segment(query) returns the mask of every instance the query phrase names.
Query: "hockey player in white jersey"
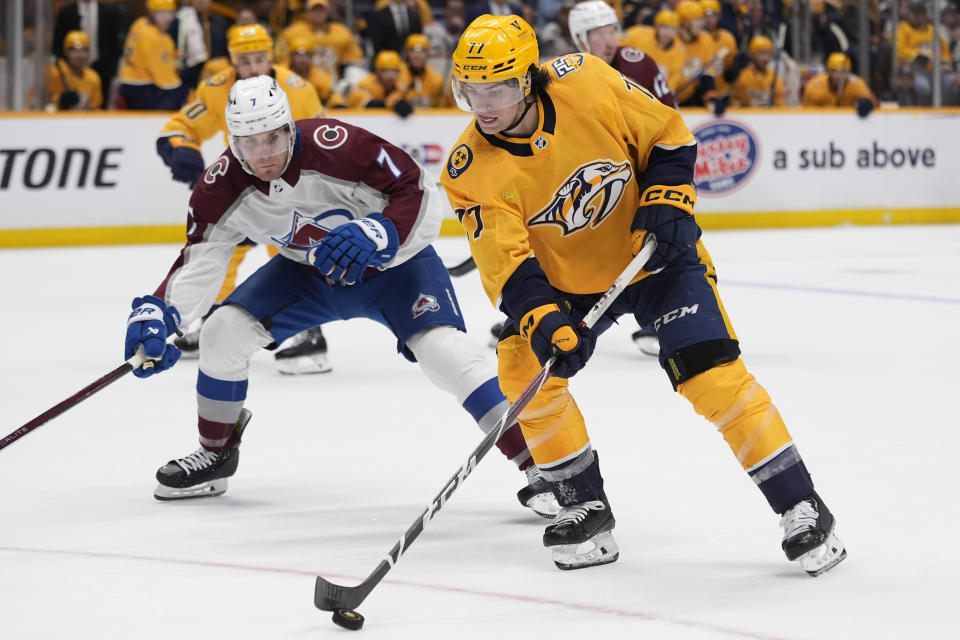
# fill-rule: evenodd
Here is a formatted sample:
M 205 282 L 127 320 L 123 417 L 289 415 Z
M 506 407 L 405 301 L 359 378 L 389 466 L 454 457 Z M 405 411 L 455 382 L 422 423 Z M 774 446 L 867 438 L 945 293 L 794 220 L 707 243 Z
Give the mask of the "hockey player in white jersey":
M 209 311 L 235 246 L 247 238 L 277 247 L 280 252 L 241 284 L 203 323 L 197 389 L 200 448 L 187 456 L 169 461 L 157 471 L 156 499 L 170 500 L 223 494 L 237 466 L 240 440 L 252 413 L 245 408 L 250 360 L 261 347 L 270 349 L 304 329 L 331 321 L 365 317 L 391 328 L 405 357 L 416 362 L 434 385 L 452 394 L 486 432 L 493 428 L 508 406 L 485 350 L 466 337 L 464 325 L 447 271 L 430 243 L 438 236 L 445 203 L 434 183 L 406 152 L 365 130 L 334 119 L 292 120 L 287 96 L 268 75 L 236 82 L 225 110 L 231 145 L 201 176 L 189 203 L 187 242 L 165 279 L 152 294 L 134 299 L 125 344 L 127 359 L 141 347 L 150 360 L 134 373 L 142 378 L 174 366 L 180 351 L 165 338 Z M 527 484 L 517 496 L 523 504 L 548 517 L 560 511 L 547 485 L 539 475 L 516 423 L 498 440 L 497 447 L 527 475 Z

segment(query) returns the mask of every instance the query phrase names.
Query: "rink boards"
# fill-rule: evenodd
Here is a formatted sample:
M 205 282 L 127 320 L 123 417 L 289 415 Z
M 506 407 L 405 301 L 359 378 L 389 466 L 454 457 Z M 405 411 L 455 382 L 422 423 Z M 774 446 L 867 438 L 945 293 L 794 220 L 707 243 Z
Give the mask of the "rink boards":
M 685 111 L 685 119 L 698 140 L 697 182 L 699 195 L 697 217 L 704 228 L 734 228 L 960 222 L 960 109 L 879 111 L 862 120 L 851 110 L 736 110 L 718 119 L 701 110 Z M 179 242 L 183 238 L 188 188 L 173 180 L 154 149 L 157 135 L 169 114 L 112 112 L 99 114 L 0 114 L 0 247 Z M 334 111 L 330 115 L 372 130 L 409 151 L 437 178 L 445 170 L 448 151 L 471 118 L 466 113 L 442 110 L 402 120 L 390 112 Z M 204 157 L 210 163 L 225 148 L 225 140 L 218 136 L 203 145 Z M 451 210 L 442 230 L 446 234 L 463 233 Z

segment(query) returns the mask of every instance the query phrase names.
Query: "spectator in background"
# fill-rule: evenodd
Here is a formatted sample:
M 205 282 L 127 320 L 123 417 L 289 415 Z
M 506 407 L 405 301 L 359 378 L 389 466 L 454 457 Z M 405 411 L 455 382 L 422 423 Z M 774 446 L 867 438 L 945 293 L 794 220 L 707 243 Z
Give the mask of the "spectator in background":
M 415 7 L 419 14 L 422 26 L 424 27 L 435 22 L 433 14 L 433 10 L 430 4 L 427 0 L 411 0 L 410 4 Z M 375 10 L 379 10 L 388 6 L 391 0 L 376 0 L 373 9 Z
M 447 69 L 449 55 L 453 52 L 466 25 L 464 0 L 446 0 L 441 18 L 428 25 L 424 25 L 424 34 L 429 38 L 432 48 L 438 52 L 438 57 L 442 55 L 443 61 L 439 68 Z
M 423 33 L 423 26 L 419 12 L 412 4 L 410 0 L 390 0 L 388 5 L 369 14 L 367 20 L 366 38 L 370 43 L 375 54 L 385 50 L 389 50 L 395 53 L 403 50 L 406 38 L 410 33 Z
M 75 30 L 67 33 L 62 44 L 64 56 L 48 68 L 47 79 L 48 101 L 47 110 L 89 110 L 102 108 L 103 103 L 102 84 L 100 76 L 89 66 L 90 50 L 90 39 L 83 30 Z
M 329 108 L 343 106 L 345 102 L 344 98 L 333 90 L 333 78 L 327 70 L 314 64 L 314 58 L 316 50 L 314 37 L 310 36 L 299 36 L 290 41 L 289 62 L 289 69 L 304 79 L 316 89 L 318 95 L 324 106 Z
M 861 77 L 851 74 L 851 61 L 844 53 L 834 52 L 829 56 L 826 67 L 827 71 L 811 78 L 805 86 L 803 96 L 803 106 L 822 107 L 856 107 L 859 117 L 866 117 L 877 105 L 876 97 Z
M 749 63 L 739 74 L 736 80 L 731 97 L 731 105 L 741 107 L 767 107 L 771 106 L 784 107 L 784 89 L 782 81 L 772 68 L 770 64 L 773 56 L 774 48 L 773 42 L 767 36 L 757 35 L 752 38 L 748 46 Z
M 447 83 L 443 75 L 431 68 L 427 63 L 430 47 L 430 43 L 426 35 L 420 34 L 412 34 L 407 37 L 405 45 L 406 68 L 408 72 L 407 77 L 400 82 L 409 87 L 406 98 L 415 109 L 426 109 L 447 106 L 451 107 L 455 104 L 452 100 L 446 103 L 445 90 Z
M 523 4 L 515 0 L 480 0 L 480 1 L 469 3 L 466 8 L 465 15 L 466 23 L 469 24 L 482 15 L 487 14 L 497 16 L 518 15 L 523 16 Z M 573 0 L 562 0 L 561 8 L 565 5 L 567 10 L 573 5 Z M 545 53 L 540 57 L 545 60 L 549 58 Z M 560 13 L 559 9 L 556 13 Z
M 572 40 L 570 33 L 568 21 L 569 12 L 575 3 L 575 0 L 565 0 L 562 6 L 555 14 L 552 20 L 548 21 L 537 33 L 537 37 L 540 47 L 540 59 L 545 62 L 550 59 L 563 55 L 576 52 L 579 50 Z M 520 11 L 515 14 L 526 18 Z
M 926 2 L 914 1 L 909 4 L 905 19 L 901 20 L 896 29 L 896 47 L 899 70 L 898 87 L 901 94 L 898 99 L 904 99 L 907 104 L 926 105 L 932 104 L 933 84 L 932 73 L 934 68 L 933 55 L 934 29 L 927 10 Z M 942 102 L 949 105 L 957 103 L 957 77 L 953 74 L 951 54 L 947 41 L 941 36 L 940 37 L 940 57 L 939 66 L 941 73 Z
M 63 44 L 68 32 L 76 30 L 83 30 L 90 40 L 89 65 L 101 78 L 101 103 L 108 106 L 111 85 L 117 74 L 118 65 L 123 53 L 123 45 L 128 25 L 128 18 L 123 4 L 107 4 L 93 0 L 80 0 L 64 4 L 56 14 L 53 37 L 53 52 L 57 58 L 65 58 Z
M 677 92 L 676 99 L 681 106 L 706 106 L 712 98 L 716 96 L 715 77 L 722 71 L 722 60 L 716 60 L 717 45 L 711 36 L 704 31 L 704 9 L 697 0 L 683 0 L 676 5 L 676 12 L 679 18 L 678 36 L 683 44 L 686 54 L 683 70 L 684 82 Z
M 290 43 L 294 38 L 312 37 L 319 60 L 317 64 L 328 71 L 336 80 L 343 75 L 344 67 L 351 64 L 362 65 L 364 57 L 364 52 L 354 33 L 343 24 L 330 19 L 328 0 L 307 0 L 306 21 L 296 21 L 284 30 L 278 38 L 276 46 L 276 59 L 278 64 L 287 64 L 289 60 Z
M 167 31 L 173 21 L 176 8 L 176 0 L 147 0 L 148 14 L 136 20 L 128 33 L 124 48 L 124 58 L 119 71 L 120 92 L 125 108 L 133 110 L 177 110 L 184 103 L 188 89 L 181 81 L 176 66 L 176 46 Z
M 180 56 L 179 61 L 181 82 L 192 90 L 203 80 L 229 67 L 227 47 L 227 33 L 229 25 L 224 17 L 211 13 L 212 0 L 189 0 L 189 3 L 178 11 L 168 31 L 175 43 Z
M 406 99 L 406 93 L 408 88 L 400 84 L 400 76 L 405 73 L 404 65 L 398 52 L 385 50 L 377 54 L 374 61 L 374 71 L 358 82 L 349 95 L 347 101 L 349 108 L 383 108 L 392 109 L 403 118 L 408 117 L 413 110 L 412 106 Z

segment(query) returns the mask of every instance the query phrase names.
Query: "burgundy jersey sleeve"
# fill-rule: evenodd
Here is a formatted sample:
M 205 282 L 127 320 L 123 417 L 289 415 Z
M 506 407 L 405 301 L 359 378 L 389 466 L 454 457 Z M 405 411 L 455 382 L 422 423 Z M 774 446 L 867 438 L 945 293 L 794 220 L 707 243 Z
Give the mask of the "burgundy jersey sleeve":
M 620 47 L 617 51 L 611 64 L 616 69 L 626 76 L 634 80 L 649 91 L 662 103 L 672 108 L 676 108 L 676 101 L 656 62 L 651 57 L 640 50 L 629 47 Z

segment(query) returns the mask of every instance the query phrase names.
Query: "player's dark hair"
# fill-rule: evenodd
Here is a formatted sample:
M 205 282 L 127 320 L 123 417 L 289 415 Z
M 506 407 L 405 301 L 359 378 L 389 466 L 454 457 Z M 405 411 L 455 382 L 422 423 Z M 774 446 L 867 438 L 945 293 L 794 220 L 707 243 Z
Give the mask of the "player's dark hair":
M 531 64 L 530 70 L 531 78 L 531 94 L 541 96 L 546 94 L 546 90 L 552 79 L 548 72 L 540 68 L 535 65 Z

